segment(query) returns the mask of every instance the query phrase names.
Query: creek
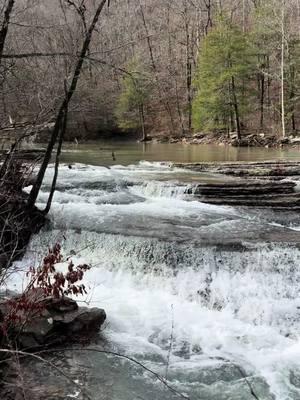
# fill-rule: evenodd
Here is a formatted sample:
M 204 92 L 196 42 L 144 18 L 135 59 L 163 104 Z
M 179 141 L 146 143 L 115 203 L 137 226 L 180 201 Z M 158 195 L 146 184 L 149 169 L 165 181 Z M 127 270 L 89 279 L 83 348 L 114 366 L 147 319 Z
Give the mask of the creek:
M 106 310 L 108 318 L 99 343 L 93 347 L 115 351 L 136 359 L 155 372 L 167 378 L 174 388 L 191 399 L 212 400 L 250 400 L 254 398 L 249 389 L 249 383 L 260 400 L 299 400 L 300 394 L 300 218 L 298 214 L 206 205 L 187 196 L 186 191 L 200 181 L 220 179 L 219 177 L 174 168 L 170 162 L 159 162 L 163 155 L 151 149 L 150 161 L 136 161 L 142 157 L 136 146 L 130 155 L 124 149 L 119 151 L 112 146 L 106 150 L 106 158 L 96 157 L 97 149 L 69 148 L 64 154 L 64 164 L 60 168 L 58 184 L 50 215 L 51 222 L 40 234 L 33 237 L 26 254 L 19 266 L 23 269 L 36 264 L 49 245 L 60 242 L 65 256 L 72 255 L 74 261 L 89 263 L 93 268 L 84 276 L 89 294 L 81 300 Z M 66 369 L 87 389 L 94 400 L 165 400 L 178 398 L 158 381 L 135 364 L 108 355 L 80 352 L 68 353 Z M 42 191 L 38 200 L 39 206 L 45 206 L 53 172 L 52 166 L 47 172 Z M 202 161 L 197 157 L 185 157 L 180 152 L 171 158 L 168 145 L 165 149 L 164 161 Z M 52 378 L 33 365 L 35 382 L 48 383 Z M 21 272 L 12 278 L 11 285 L 18 289 L 24 284 L 24 276 Z M 68 387 L 64 398 L 80 398 L 78 391 Z M 117 161 L 108 167 L 111 150 L 115 152 Z M 290 157 L 300 157 L 296 152 L 291 151 Z

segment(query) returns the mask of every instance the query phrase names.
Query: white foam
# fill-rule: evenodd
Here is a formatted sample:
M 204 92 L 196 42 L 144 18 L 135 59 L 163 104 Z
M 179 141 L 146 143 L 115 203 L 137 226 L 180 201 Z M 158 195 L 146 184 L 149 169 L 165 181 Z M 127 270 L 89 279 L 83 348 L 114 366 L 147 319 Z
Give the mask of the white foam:
M 221 238 L 224 242 L 233 235 L 239 239 L 250 233 L 257 240 L 262 230 L 285 229 L 284 223 L 261 221 L 233 208 L 209 205 L 196 201 L 187 201 L 186 192 L 190 185 L 180 181 L 169 164 L 142 162 L 137 166 L 105 168 L 76 165 L 72 170 L 62 167 L 51 213 L 53 224 L 58 230 L 44 231 L 33 239 L 22 263 L 23 267 L 37 263 L 39 251 L 42 255 L 48 246 L 58 241 L 63 243 L 64 252 L 67 256 L 73 249 L 78 253 L 74 261 L 91 263 L 94 267 L 84 277 L 90 292 L 88 304 L 105 308 L 108 315 L 108 324 L 104 334 L 109 341 L 131 356 L 140 357 L 159 373 L 164 373 L 170 347 L 170 337 L 173 337 L 170 365 L 170 373 L 179 386 L 193 388 L 199 384 L 188 374 L 225 359 L 244 367 L 249 374 L 263 377 L 270 386 L 277 400 L 292 398 L 288 375 L 291 370 L 300 370 L 300 289 L 300 251 L 295 247 L 261 244 L 257 243 L 247 252 L 199 246 L 199 238 Z M 53 171 L 48 170 L 44 190 L 38 199 L 42 206 L 45 202 Z M 22 288 L 24 276 L 19 274 L 12 278 L 11 283 L 14 288 Z M 170 176 L 170 181 L 160 181 L 161 173 Z M 160 361 L 153 361 L 156 355 Z M 221 391 L 223 382 L 219 382 Z
M 111 241 L 83 251 L 81 256 L 75 257 L 74 262 L 90 261 L 99 264 L 86 274 L 85 283 L 90 292 L 90 306 L 104 307 L 108 315 L 108 326 L 104 332 L 106 338 L 120 347 L 129 355 L 157 355 L 166 361 L 168 354 L 168 344 L 173 329 L 173 351 L 170 361 L 170 367 L 173 371 L 197 369 L 209 362 L 210 357 L 220 357 L 242 365 L 251 373 L 263 376 L 272 387 L 273 392 L 281 399 L 287 389 L 283 382 L 287 370 L 300 367 L 299 325 L 297 317 L 300 302 L 298 289 L 293 287 L 292 276 L 288 277 L 293 268 L 284 272 L 284 265 L 281 272 L 272 272 L 272 264 L 277 258 L 284 259 L 284 249 L 263 249 L 244 255 L 239 262 L 239 255 L 230 254 L 223 267 L 219 268 L 213 263 L 213 250 L 203 250 L 203 254 L 207 253 L 207 259 L 196 269 L 190 267 L 173 274 L 166 264 L 161 273 L 153 272 L 152 267 L 146 275 L 139 261 L 139 249 L 136 242 L 131 248 L 137 254 L 126 254 L 126 247 L 112 237 Z M 211 295 L 206 304 L 197 292 L 205 289 L 205 277 L 209 270 L 212 274 Z M 83 246 L 88 236 L 82 238 L 72 232 L 67 232 L 66 252 L 80 240 Z M 184 343 L 188 344 L 188 359 L 183 360 L 175 351 L 180 351 Z M 164 372 L 162 366 L 152 362 L 150 366 L 160 372 Z M 231 272 L 228 262 L 241 263 Z M 193 352 L 193 348 L 202 348 L 202 355 Z M 127 262 L 131 259 L 135 267 L 134 272 Z M 285 335 L 288 331 L 294 335 L 289 337 Z M 300 271 L 293 277 L 299 279 Z M 50 239 L 45 237 L 45 243 Z

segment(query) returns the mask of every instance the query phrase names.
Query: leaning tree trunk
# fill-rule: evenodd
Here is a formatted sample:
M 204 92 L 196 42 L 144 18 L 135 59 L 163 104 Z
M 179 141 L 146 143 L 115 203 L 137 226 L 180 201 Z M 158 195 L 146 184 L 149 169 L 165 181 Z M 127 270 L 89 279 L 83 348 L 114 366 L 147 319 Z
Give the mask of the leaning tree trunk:
M 64 137 L 67 125 L 68 109 L 65 112 L 63 119 L 60 133 L 58 141 L 58 145 L 57 150 L 55 164 L 54 170 L 54 174 L 51 187 L 49 196 L 47 202 L 47 204 L 44 210 L 44 214 L 48 214 L 49 213 L 56 188 L 56 186 L 58 175 L 58 171 L 60 160 L 61 151 Z
M 83 44 L 82 48 L 74 73 L 70 87 L 67 92 L 58 113 L 53 131 L 49 141 L 45 155 L 41 166 L 38 173 L 36 181 L 31 190 L 28 201 L 28 207 L 31 208 L 34 206 L 40 190 L 46 170 L 51 159 L 52 153 L 54 147 L 58 137 L 61 131 L 61 127 L 63 123 L 64 117 L 71 99 L 77 87 L 85 57 L 90 45 L 92 37 L 92 34 L 95 28 L 105 4 L 107 0 L 102 0 L 100 4 L 97 9 L 92 22 L 89 28 Z

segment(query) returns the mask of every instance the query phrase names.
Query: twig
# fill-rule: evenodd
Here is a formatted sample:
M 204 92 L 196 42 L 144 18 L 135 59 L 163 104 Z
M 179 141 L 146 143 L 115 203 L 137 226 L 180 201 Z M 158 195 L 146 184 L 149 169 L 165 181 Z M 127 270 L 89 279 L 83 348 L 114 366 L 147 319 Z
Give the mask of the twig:
M 256 393 L 255 393 L 253 388 L 247 377 L 244 373 L 242 369 L 237 365 L 229 361 L 239 372 L 249 388 L 251 394 L 256 400 L 260 400 Z
M 77 387 L 80 391 L 81 392 L 85 392 L 85 396 L 88 400 L 92 400 L 90 396 L 86 393 L 86 390 L 81 387 L 80 385 L 61 369 L 55 365 L 55 364 L 50 361 L 47 360 L 36 354 L 18 350 L 0 349 L 0 353 L 5 353 L 15 355 L 20 355 L 26 357 L 28 356 L 36 359 L 48 365 L 54 369 L 67 379 L 68 381 Z
M 160 381 L 168 390 L 177 396 L 185 400 L 191 400 L 189 397 L 183 394 L 178 391 L 168 383 L 166 379 L 161 376 L 147 367 L 137 360 L 129 356 L 115 352 L 111 351 L 102 350 L 91 348 L 82 349 L 70 348 L 64 348 L 62 349 L 49 349 L 40 351 L 34 354 L 44 354 L 61 351 L 68 351 L 91 352 L 110 355 L 120 358 L 125 359 L 137 365 L 150 374 Z
M 168 374 L 170 359 L 173 345 L 174 335 L 174 307 L 172 303 L 171 308 L 171 331 L 170 340 L 170 344 L 168 352 L 166 368 L 166 379 L 168 379 Z

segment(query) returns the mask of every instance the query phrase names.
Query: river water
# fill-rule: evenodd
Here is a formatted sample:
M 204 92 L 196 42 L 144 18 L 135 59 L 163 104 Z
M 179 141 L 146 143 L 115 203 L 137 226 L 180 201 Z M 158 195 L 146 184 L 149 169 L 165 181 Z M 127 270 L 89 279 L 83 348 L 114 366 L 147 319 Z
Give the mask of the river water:
M 64 162 L 75 162 L 93 165 L 127 165 L 144 160 L 155 162 L 171 161 L 176 162 L 197 162 L 201 161 L 205 162 L 214 161 L 247 161 L 266 160 L 281 159 L 300 160 L 300 146 L 293 148 L 288 147 L 278 148 L 263 148 L 245 147 L 237 148 L 229 146 L 211 145 L 203 145 L 155 143 L 117 142 L 104 142 L 98 141 L 83 143 L 78 145 L 74 144 L 69 144 L 65 146 L 63 157 Z M 113 160 L 112 153 L 114 153 L 115 161 Z
M 216 176 L 203 175 L 175 168 L 169 162 L 163 163 L 157 161 L 199 161 L 199 157 L 183 156 L 184 150 L 174 150 L 172 158 L 166 145 L 164 159 L 161 153 L 151 146 L 150 161 L 137 162 L 141 155 L 139 148 L 130 153 L 112 146 L 106 149 L 106 160 L 96 159 L 97 148 L 91 152 L 86 149 L 68 150 L 64 155 L 64 161 L 73 166 L 63 165 L 60 169 L 58 187 L 50 214 L 51 224 L 32 240 L 22 264 L 23 267 L 36 263 L 49 245 L 61 242 L 65 256 L 72 254 L 74 261 L 90 263 L 93 267 L 85 277 L 89 292 L 88 296 L 82 299 L 90 305 L 104 308 L 108 316 L 99 344 L 92 347 L 114 351 L 136 359 L 155 372 L 166 378 L 171 386 L 191 399 L 208 400 L 250 400 L 255 398 L 248 385 L 260 400 L 299 400 L 300 395 L 300 217 L 296 214 L 279 214 L 259 210 L 212 206 L 196 201 L 184 193 L 198 181 L 220 179 Z M 131 362 L 98 353 L 79 353 L 68 354 L 70 371 L 89 392 L 93 400 L 165 400 L 178 398 L 150 374 Z M 54 168 L 49 168 L 38 203 L 41 207 L 45 204 Z M 79 392 L 70 387 L 63 398 L 81 398 Z M 111 151 L 115 152 L 116 162 L 108 168 Z M 208 158 L 218 158 L 214 147 Z M 49 381 L 49 376 L 41 374 L 39 381 Z M 20 287 L 21 279 L 15 279 L 15 286 Z M 251 159 L 260 158 L 258 150 Z M 290 158 L 300 157 L 292 151 Z M 273 153 L 269 158 L 281 157 Z

